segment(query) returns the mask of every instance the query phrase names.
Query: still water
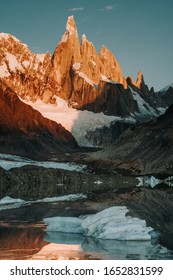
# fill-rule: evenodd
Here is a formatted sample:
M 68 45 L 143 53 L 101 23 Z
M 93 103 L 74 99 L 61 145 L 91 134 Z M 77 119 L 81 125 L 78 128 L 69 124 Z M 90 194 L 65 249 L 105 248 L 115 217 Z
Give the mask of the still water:
M 36 218 L 39 218 L 39 214 L 33 218 L 35 211 L 31 205 L 21 206 L 16 215 L 14 211 L 5 210 L 1 211 L 0 230 L 0 259 L 33 259 L 37 260 L 52 259 L 97 259 L 165 259 L 173 259 L 173 251 L 170 250 L 160 245 L 158 239 L 153 239 L 145 241 L 123 241 L 99 239 L 85 236 L 81 234 L 64 233 L 53 231 L 46 231 L 46 226 L 40 218 L 36 223 Z M 46 205 L 49 212 L 54 211 L 54 203 L 50 203 Z M 27 207 L 27 219 L 24 218 L 26 211 Z M 44 212 L 46 212 L 45 204 L 44 206 Z

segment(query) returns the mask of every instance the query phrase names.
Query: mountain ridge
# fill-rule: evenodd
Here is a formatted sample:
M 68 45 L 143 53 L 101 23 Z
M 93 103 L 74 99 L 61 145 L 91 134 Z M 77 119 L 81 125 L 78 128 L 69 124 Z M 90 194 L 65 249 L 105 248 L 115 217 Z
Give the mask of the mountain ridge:
M 110 135 L 116 134 L 114 128 L 117 127 L 121 132 L 131 125 L 131 119 L 135 122 L 145 122 L 157 117 L 163 113 L 167 107 L 173 103 L 173 95 L 171 90 L 167 90 L 161 94 L 154 91 L 154 88 L 149 89 L 144 80 L 143 74 L 139 70 L 136 82 L 130 77 L 125 78 L 119 63 L 110 50 L 103 46 L 99 54 L 91 42 L 88 41 L 84 34 L 80 43 L 76 25 L 72 16 L 67 19 L 66 30 L 56 48 L 53 55 L 48 54 L 33 54 L 26 44 L 25 44 L 10 34 L 0 33 L 0 80 L 4 83 L 24 101 L 30 101 L 30 106 L 39 100 L 58 109 L 57 102 L 57 97 L 64 99 L 68 107 L 75 109 L 79 112 L 84 111 L 90 111 L 94 113 L 102 113 L 109 116 L 115 116 L 115 120 L 106 125 L 106 131 L 109 125 L 111 131 Z M 102 146 L 101 142 L 99 138 L 105 130 L 105 122 L 100 121 L 100 131 L 96 128 L 96 132 L 87 129 L 84 134 L 89 134 L 89 138 L 94 143 L 98 143 Z M 108 139 L 108 144 L 116 139 Z M 79 130 L 72 135 L 77 137 Z M 80 124 L 85 127 L 85 122 Z M 39 107 L 36 108 L 42 113 Z M 71 116 L 67 115 L 67 119 Z M 128 117 L 130 121 L 128 125 Z M 116 117 L 120 118 L 117 121 Z M 103 138 L 104 145 L 106 144 Z
M 127 102 L 125 111 L 129 112 L 128 115 L 140 112 L 140 104 L 133 98 L 133 94 L 128 85 L 135 87 L 133 88 L 143 99 L 143 95 L 147 95 L 145 102 L 149 103 L 149 107 L 155 110 L 156 108 L 153 102 L 148 101 L 151 100 L 150 93 L 151 92 L 145 84 L 142 72 L 139 71 L 136 83 L 129 77 L 125 78 L 119 63 L 110 51 L 104 45 L 101 49 L 99 54 L 92 43 L 88 41 L 85 35 L 83 35 L 80 44 L 76 24 L 72 15 L 67 19 L 66 30 L 56 48 L 52 57 L 49 53 L 42 55 L 36 55 L 31 52 L 28 47 L 13 36 L 7 34 L 1 33 L 0 40 L 0 47 L 2 51 L 1 55 L 0 76 L 18 95 L 25 99 L 33 100 L 40 99 L 46 103 L 55 103 L 55 95 L 64 99 L 74 108 L 96 112 L 102 112 L 109 115 L 117 115 L 117 109 L 113 107 L 124 106 L 121 102 L 121 98 L 117 98 L 116 92 L 119 92 L 119 84 L 123 85 L 123 93 L 128 100 L 130 97 L 130 103 L 134 103 L 134 106 L 128 106 L 129 100 Z M 112 105 L 107 106 L 109 96 L 108 89 L 111 84 L 111 94 L 118 100 Z M 165 101 L 161 103 L 163 108 L 168 107 Z M 148 115 L 153 114 L 153 110 L 149 110 Z M 132 107 L 137 109 L 135 112 L 130 110 Z M 159 114 L 157 109 L 155 115 Z M 104 81 L 105 87 L 103 85 Z

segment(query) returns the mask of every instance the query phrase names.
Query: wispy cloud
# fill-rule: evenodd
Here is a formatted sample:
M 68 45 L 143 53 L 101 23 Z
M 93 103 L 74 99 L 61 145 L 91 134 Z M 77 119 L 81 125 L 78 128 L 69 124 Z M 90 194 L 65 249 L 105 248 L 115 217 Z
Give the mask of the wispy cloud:
M 108 11 L 115 9 L 113 8 L 115 7 L 111 5 L 109 6 L 105 6 L 104 9 Z
M 119 6 L 119 4 L 117 3 L 114 5 L 110 5 L 104 6 L 105 7 L 98 10 L 102 11 L 111 11 L 118 8 Z
M 71 8 L 68 10 L 74 12 L 79 11 L 83 11 L 84 9 L 84 7 L 73 7 L 75 8 Z

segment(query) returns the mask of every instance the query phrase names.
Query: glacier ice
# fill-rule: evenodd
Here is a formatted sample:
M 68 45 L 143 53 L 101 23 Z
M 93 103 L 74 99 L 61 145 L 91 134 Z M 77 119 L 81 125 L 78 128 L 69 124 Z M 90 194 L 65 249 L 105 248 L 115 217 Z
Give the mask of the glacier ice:
M 82 233 L 86 236 L 90 236 L 95 238 L 104 239 L 127 240 L 150 240 L 151 238 L 150 232 L 154 231 L 152 228 L 147 226 L 145 220 L 141 220 L 137 218 L 133 218 L 129 216 L 126 216 L 128 209 L 124 206 L 115 206 L 106 209 L 93 215 L 90 215 L 84 218 L 66 217 L 57 217 L 47 218 L 43 220 L 47 226 L 47 232 L 51 231 L 64 232 L 78 233 Z

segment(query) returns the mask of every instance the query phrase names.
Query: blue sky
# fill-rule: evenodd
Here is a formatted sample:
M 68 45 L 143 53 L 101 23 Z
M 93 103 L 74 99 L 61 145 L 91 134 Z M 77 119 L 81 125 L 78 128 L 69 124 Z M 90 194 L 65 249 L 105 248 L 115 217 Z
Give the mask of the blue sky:
M 80 39 L 82 34 L 86 34 L 88 40 L 93 42 L 99 53 L 103 44 L 111 50 L 120 64 L 125 76 L 129 75 L 136 80 L 137 72 L 141 70 L 149 87 L 153 86 L 157 90 L 173 82 L 173 15 L 173 0 L 14 0 L 1 0 L 0 32 L 10 33 L 15 36 L 30 47 L 33 52 L 43 53 L 47 51 L 53 52 L 65 31 L 65 27 L 68 16 L 74 15 Z

